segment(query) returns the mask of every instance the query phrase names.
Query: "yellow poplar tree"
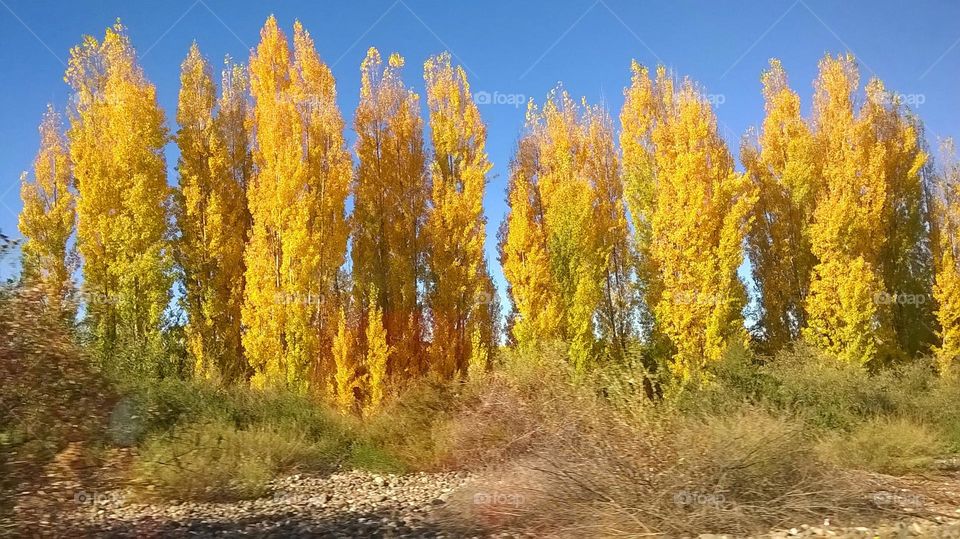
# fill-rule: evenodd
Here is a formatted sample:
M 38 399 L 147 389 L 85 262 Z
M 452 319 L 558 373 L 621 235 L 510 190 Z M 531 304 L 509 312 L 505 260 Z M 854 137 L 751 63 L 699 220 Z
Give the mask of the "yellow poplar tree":
M 631 279 L 631 257 L 622 176 L 615 141 L 613 123 L 607 111 L 600 106 L 585 106 L 584 131 L 584 173 L 594 192 L 593 210 L 591 224 L 598 273 L 592 278 L 601 280 L 602 299 L 597 314 L 599 336 L 603 341 L 607 356 L 614 361 L 622 361 L 627 353 L 627 346 L 633 339 L 636 304 Z
M 356 403 L 354 390 L 357 386 L 357 370 L 353 360 L 352 335 L 348 326 L 345 311 L 342 307 L 339 312 L 337 323 L 337 329 L 332 346 L 332 354 L 334 365 L 333 393 L 336 399 L 337 406 L 344 412 L 352 412 Z
M 484 253 L 486 223 L 482 204 L 487 172 L 492 168 L 485 151 L 486 131 L 462 67 L 452 67 L 449 52 L 428 60 L 425 64 L 426 91 L 433 148 L 433 158 L 430 164 L 432 187 L 430 212 L 425 225 L 429 274 L 427 300 L 432 322 L 430 353 L 431 367 L 444 377 L 452 378 L 457 371 L 465 372 L 475 360 L 473 355 L 484 355 L 492 344 L 492 296 L 488 295 L 491 285 Z
M 392 350 L 387 370 L 390 376 L 409 376 L 424 372 L 426 365 L 422 358 L 424 322 L 419 286 L 424 281 L 424 232 L 430 188 L 423 145 L 423 122 L 419 113 L 419 96 L 404 86 L 400 73 L 405 60 L 393 53 L 385 66 L 377 49 L 371 48 L 361 66 L 361 94 L 355 117 L 357 168 L 353 185 L 352 247 L 354 287 L 368 320 L 376 308 L 382 311 L 387 344 Z M 361 340 L 368 348 L 374 344 L 366 337 Z
M 929 216 L 924 174 L 929 159 L 923 142 L 921 122 L 904 105 L 901 97 L 888 91 L 880 80 L 872 79 L 866 87 L 867 99 L 859 113 L 863 144 L 873 146 L 871 152 L 879 154 L 886 184 L 885 218 L 886 228 L 880 231 L 886 238 L 879 242 L 878 265 L 887 294 L 884 299 L 890 303 L 893 329 L 895 335 L 896 355 L 909 358 L 928 351 L 935 338 L 932 328 L 936 325 L 931 296 L 933 265 L 930 253 Z
M 185 287 L 184 302 L 188 319 L 186 328 L 187 346 L 198 376 L 222 378 L 229 381 L 241 379 L 245 372 L 240 339 L 241 329 L 240 311 L 243 291 L 243 256 L 248 222 L 245 187 L 249 174 L 248 152 L 242 124 L 235 120 L 247 110 L 242 95 L 246 86 L 241 69 L 229 65 L 224 74 L 224 90 L 220 100 L 221 118 L 214 117 L 217 96 L 211 68 L 194 42 L 181 68 L 181 82 L 177 118 L 180 128 L 176 137 L 180 152 L 179 167 L 179 186 L 175 196 L 174 213 L 179 233 L 176 252 Z
M 960 164 L 956 159 L 954 147 L 952 141 L 946 141 L 943 154 L 947 156 L 947 162 L 938 175 L 932 199 L 933 229 L 933 240 L 932 244 L 936 272 L 933 292 L 936 305 L 936 316 L 939 328 L 939 344 L 935 349 L 936 363 L 941 374 L 956 376 L 956 362 L 960 359 Z
M 87 35 L 82 44 L 72 49 L 66 79 L 75 92 L 68 136 L 76 181 L 78 226 L 77 243 L 83 262 L 83 292 L 90 323 L 105 352 L 113 350 L 115 345 L 131 345 L 141 350 L 130 357 L 134 368 L 148 368 L 144 347 L 158 345 L 165 311 L 168 306 L 171 282 L 171 259 L 167 238 L 169 197 L 163 148 L 168 139 L 163 112 L 157 104 L 156 89 L 146 78 L 136 59 L 136 54 L 123 26 L 118 22 L 106 32 L 102 43 Z
M 336 332 L 338 303 L 337 276 L 345 255 L 347 235 L 344 208 L 350 176 L 350 160 L 343 138 L 343 121 L 336 104 L 335 82 L 329 69 L 318 57 L 312 39 L 299 23 L 295 24 L 293 52 L 272 15 L 261 30 L 261 40 L 250 61 L 251 92 L 253 96 L 254 161 L 256 170 L 247 193 L 253 228 L 246 253 L 246 287 L 242 318 L 247 329 L 243 336 L 244 351 L 255 373 L 251 382 L 256 386 L 286 386 L 305 391 L 309 386 L 325 390 L 333 373 L 332 342 Z
M 810 229 L 811 247 L 818 260 L 806 305 L 808 324 L 804 337 L 835 354 L 842 360 L 859 364 L 892 359 L 923 348 L 930 339 L 922 328 L 930 310 L 923 300 L 929 293 L 929 274 L 921 173 L 927 158 L 920 144 L 918 123 L 903 112 L 898 99 L 891 96 L 877 79 L 867 84 L 866 101 L 858 113 L 854 108 L 854 93 L 858 87 L 859 75 L 852 55 L 823 58 L 814 96 L 814 136 L 823 185 Z
M 536 146 L 534 138 L 527 133 L 519 142 L 511 167 L 507 201 L 508 211 L 499 234 L 499 256 L 513 306 L 509 330 L 512 341 L 522 347 L 528 347 L 537 343 L 560 338 L 561 311 L 551 274 L 539 192 L 536 183 Z
M 763 343 L 768 352 L 774 352 L 798 338 L 805 323 L 804 301 L 809 291 L 811 274 L 817 260 L 812 251 L 808 234 L 820 188 L 818 161 L 814 152 L 813 136 L 800 111 L 800 98 L 788 85 L 787 77 L 779 60 L 773 59 L 761 78 L 766 114 L 759 135 L 755 141 L 745 140 L 741 150 L 741 159 L 752 183 L 757 188 L 758 198 L 753 211 L 753 225 L 746 241 L 753 277 L 760 294 L 760 322 Z
M 69 152 L 63 135 L 60 114 L 49 104 L 39 127 L 40 147 L 33 164 L 33 176 L 32 181 L 25 171 L 21 177 L 21 196 L 23 208 L 19 216 L 19 229 L 24 238 L 21 248 L 23 265 L 23 280 L 40 288 L 51 311 L 61 313 L 68 322 L 74 317 L 72 273 L 76 266 L 76 254 L 68 242 L 74 231 L 76 214 L 74 197 L 70 190 L 73 181 Z
M 564 90 L 556 89 L 549 95 L 541 111 L 531 103 L 528 108 L 526 132 L 515 157 L 508 201 L 510 208 L 501 242 L 501 257 L 516 312 L 513 333 L 519 344 L 526 345 L 550 339 L 569 340 L 571 361 L 582 371 L 599 351 L 597 324 L 615 356 L 622 356 L 626 343 L 628 286 L 626 268 L 627 229 L 611 121 L 604 110 L 583 103 L 580 108 Z
M 669 340 L 674 352 L 668 368 L 679 384 L 701 384 L 708 376 L 707 368 L 721 359 L 727 347 L 747 341 L 741 313 L 747 296 L 736 271 L 742 262 L 741 245 L 749 229 L 749 215 L 756 196 L 747 178 L 734 172 L 733 160 L 718 130 L 711 106 L 688 79 L 677 88 L 663 66 L 658 69 L 655 82 L 651 80 L 647 69 L 634 62 L 631 86 L 625 91 L 621 135 L 627 200 L 638 226 L 637 241 L 642 266 L 641 277 L 647 279 L 645 297 L 655 318 L 656 330 Z
M 375 301 L 369 308 L 367 314 L 367 326 L 365 332 L 367 344 L 365 359 L 365 365 L 367 369 L 367 389 L 368 399 L 366 413 L 374 413 L 379 409 L 387 393 L 387 386 L 388 366 L 391 356 L 394 352 L 393 348 L 388 344 L 388 336 L 383 319 L 383 313 Z M 377 290 L 370 290 L 370 297 L 377 297 Z

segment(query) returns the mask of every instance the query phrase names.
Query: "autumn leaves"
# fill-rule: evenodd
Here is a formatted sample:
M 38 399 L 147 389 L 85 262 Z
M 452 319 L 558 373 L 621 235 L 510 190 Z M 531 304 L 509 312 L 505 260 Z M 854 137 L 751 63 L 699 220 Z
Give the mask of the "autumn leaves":
M 615 360 L 628 351 L 620 343 L 641 343 L 640 358 L 668 389 L 710 381 L 710 368 L 733 346 L 749 346 L 770 353 L 803 339 L 845 361 L 860 364 L 888 363 L 934 350 L 945 372 L 958 355 L 956 233 L 939 231 L 954 226 L 958 215 L 956 166 L 935 178 L 929 165 L 919 120 L 876 78 L 866 85 L 864 102 L 858 105 L 859 76 L 852 56 L 826 57 L 821 61 L 810 119 L 802 118 L 799 96 L 789 88 L 783 66 L 775 59 L 761 78 L 767 113 L 760 131 L 745 137 L 740 156 L 746 172 L 738 174 L 707 98 L 689 80 L 677 81 L 661 67 L 654 75 L 635 63 L 620 118 L 620 153 L 612 148 L 612 128 L 586 104 L 580 108 L 560 89 L 549 96 L 541 112 L 532 106 L 512 169 L 507 226 L 501 237 L 501 257 L 513 304 L 511 335 L 522 346 L 558 338 L 571 343 L 571 359 L 582 367 L 588 358 Z M 745 248 L 758 294 L 756 309 L 744 317 L 748 296 L 739 275 Z M 632 225 L 624 226 L 624 207 Z
M 485 150 L 486 130 L 465 75 L 444 53 L 424 64 L 425 103 L 403 82 L 404 58 L 370 49 L 361 67 L 360 102 L 353 116 L 354 156 L 346 144 L 334 79 L 306 29 L 295 23 L 291 42 L 271 16 L 246 68 L 228 61 L 219 78 L 195 44 L 182 64 L 176 131 L 171 138 L 153 86 L 140 69 L 125 30 L 119 24 L 73 49 L 66 79 L 74 90 L 66 138 L 54 111 L 45 116 L 34 178 L 23 186 L 24 278 L 42 285 L 55 308 L 72 318 L 76 304 L 70 291 L 74 222 L 83 275 L 80 297 L 82 320 L 103 355 L 127 371 L 164 374 L 177 334 L 170 314 L 184 312 L 183 344 L 196 377 L 311 392 L 347 410 L 376 410 L 396 385 L 431 373 L 448 380 L 485 371 L 500 339 L 497 297 L 484 254 L 486 225 L 482 200 L 491 166 Z M 762 78 L 766 117 L 759 132 L 746 137 L 739 156 L 746 172 L 738 173 L 709 102 L 692 82 L 634 64 L 617 128 L 605 108 L 576 101 L 558 87 L 539 108 L 532 101 L 510 170 L 507 215 L 499 236 L 500 257 L 511 303 L 507 341 L 523 348 L 556 339 L 570 344 L 570 359 L 578 369 L 639 356 L 659 380 L 700 385 L 730 346 L 752 346 L 771 352 L 803 338 L 852 363 L 886 362 L 937 348 L 947 366 L 960 347 L 960 291 L 955 232 L 960 213 L 956 171 L 935 185 L 929 177 L 920 124 L 877 80 L 867 84 L 865 101 L 857 106 L 858 76 L 852 57 L 826 57 L 821 63 L 810 119 L 801 116 L 799 99 L 776 60 Z M 748 293 L 738 273 L 747 254 L 759 294 L 757 312 L 744 319 Z M 163 147 L 172 137 L 179 149 L 176 189 L 168 187 Z M 937 299 L 919 305 L 875 300 L 914 293 Z

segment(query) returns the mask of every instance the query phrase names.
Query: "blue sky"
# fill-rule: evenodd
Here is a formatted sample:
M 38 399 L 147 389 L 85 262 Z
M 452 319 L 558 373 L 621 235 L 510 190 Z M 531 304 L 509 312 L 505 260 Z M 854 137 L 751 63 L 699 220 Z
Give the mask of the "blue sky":
M 467 69 L 473 92 L 485 92 L 491 102 L 480 107 L 488 128 L 488 151 L 494 166 L 485 200 L 488 223 L 488 254 L 496 280 L 503 284 L 496 258 L 495 233 L 504 213 L 508 163 L 523 121 L 525 98 L 541 100 L 559 80 L 574 96 L 605 103 L 617 117 L 632 58 L 650 66 L 660 63 L 699 82 L 713 100 L 724 136 L 736 154 L 743 132 L 763 119 L 759 77 L 769 58 L 780 57 L 807 110 L 817 63 L 823 54 L 850 51 L 858 57 L 863 81 L 876 74 L 892 90 L 905 95 L 926 124 L 928 141 L 935 147 L 941 137 L 960 136 L 960 3 L 944 1 L 892 2 L 794 0 L 754 2 L 732 1 L 696 2 L 691 1 L 635 2 L 612 0 L 497 2 L 391 0 L 350 2 L 175 0 L 165 2 L 0 0 L 0 231 L 16 236 L 19 172 L 30 167 L 38 141 L 37 125 L 48 101 L 63 109 L 69 93 L 62 76 L 69 50 L 85 33 L 99 36 L 118 16 L 127 26 L 148 77 L 155 83 L 172 130 L 178 89 L 179 66 L 194 38 L 216 66 L 226 54 L 245 62 L 266 17 L 273 12 L 288 33 L 298 17 L 313 36 L 320 52 L 337 79 L 340 106 L 350 126 L 358 97 L 359 65 L 368 46 L 377 46 L 384 55 L 396 50 L 408 59 L 404 80 L 422 94 L 422 63 L 428 56 L 447 50 Z M 168 164 L 173 182 L 176 152 L 168 147 Z

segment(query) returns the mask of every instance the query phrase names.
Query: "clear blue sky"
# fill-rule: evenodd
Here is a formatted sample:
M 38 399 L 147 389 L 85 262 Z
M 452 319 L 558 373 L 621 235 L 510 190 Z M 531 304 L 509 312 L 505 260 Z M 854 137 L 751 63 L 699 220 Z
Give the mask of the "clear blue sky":
M 619 0 L 478 2 L 401 0 L 333 2 L 279 1 L 171 0 L 167 2 L 0 0 L 0 231 L 16 236 L 19 173 L 30 166 L 38 142 L 37 125 L 48 101 L 63 109 L 69 93 L 62 77 L 69 49 L 85 34 L 99 36 L 118 17 L 127 25 L 148 77 L 157 85 L 160 102 L 171 123 L 175 112 L 179 66 L 194 38 L 216 66 L 226 53 L 245 62 L 267 15 L 274 13 L 288 33 L 297 17 L 313 35 L 320 53 L 336 75 L 340 106 L 349 124 L 358 99 L 359 65 L 368 46 L 401 53 L 407 58 L 406 81 L 422 94 L 422 62 L 429 56 L 448 49 L 467 69 L 473 90 L 490 93 L 492 103 L 480 107 L 488 128 L 488 151 L 494 167 L 485 201 L 488 220 L 488 254 L 497 282 L 503 281 L 496 259 L 495 233 L 504 213 L 508 162 L 523 121 L 524 108 L 509 104 L 532 96 L 540 101 L 559 80 L 574 96 L 605 103 L 617 116 L 632 57 L 647 65 L 662 63 L 682 75 L 689 75 L 713 95 L 724 136 L 736 153 L 742 133 L 763 119 L 759 77 L 770 57 L 780 57 L 807 109 L 817 62 L 824 53 L 853 52 L 859 60 L 864 81 L 875 73 L 893 90 L 908 96 L 927 126 L 927 138 L 934 147 L 940 137 L 960 137 L 960 3 L 951 1 L 912 2 L 788 0 L 784 1 L 634 2 Z M 176 154 L 170 146 L 167 157 L 172 183 Z

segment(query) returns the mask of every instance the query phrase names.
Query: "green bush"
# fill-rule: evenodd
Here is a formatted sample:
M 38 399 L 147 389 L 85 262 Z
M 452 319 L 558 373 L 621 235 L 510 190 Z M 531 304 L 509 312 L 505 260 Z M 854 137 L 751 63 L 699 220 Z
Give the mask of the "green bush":
M 195 423 L 176 428 L 173 432 L 151 438 L 144 444 L 132 471 L 132 485 L 141 497 L 205 501 L 215 501 L 245 499 L 263 496 L 269 492 L 269 482 L 281 473 L 290 473 L 296 470 L 315 471 L 332 469 L 342 455 L 334 447 L 310 439 L 305 434 L 286 428 L 273 428 L 257 426 L 248 430 L 238 430 L 235 426 L 225 423 Z
M 845 467 L 895 475 L 900 475 L 921 470 L 928 467 L 944 450 L 944 444 L 936 432 L 932 429 L 921 424 L 904 419 L 879 418 L 868 422 L 856 428 L 849 434 L 835 434 L 824 439 L 818 449 L 823 459 Z

